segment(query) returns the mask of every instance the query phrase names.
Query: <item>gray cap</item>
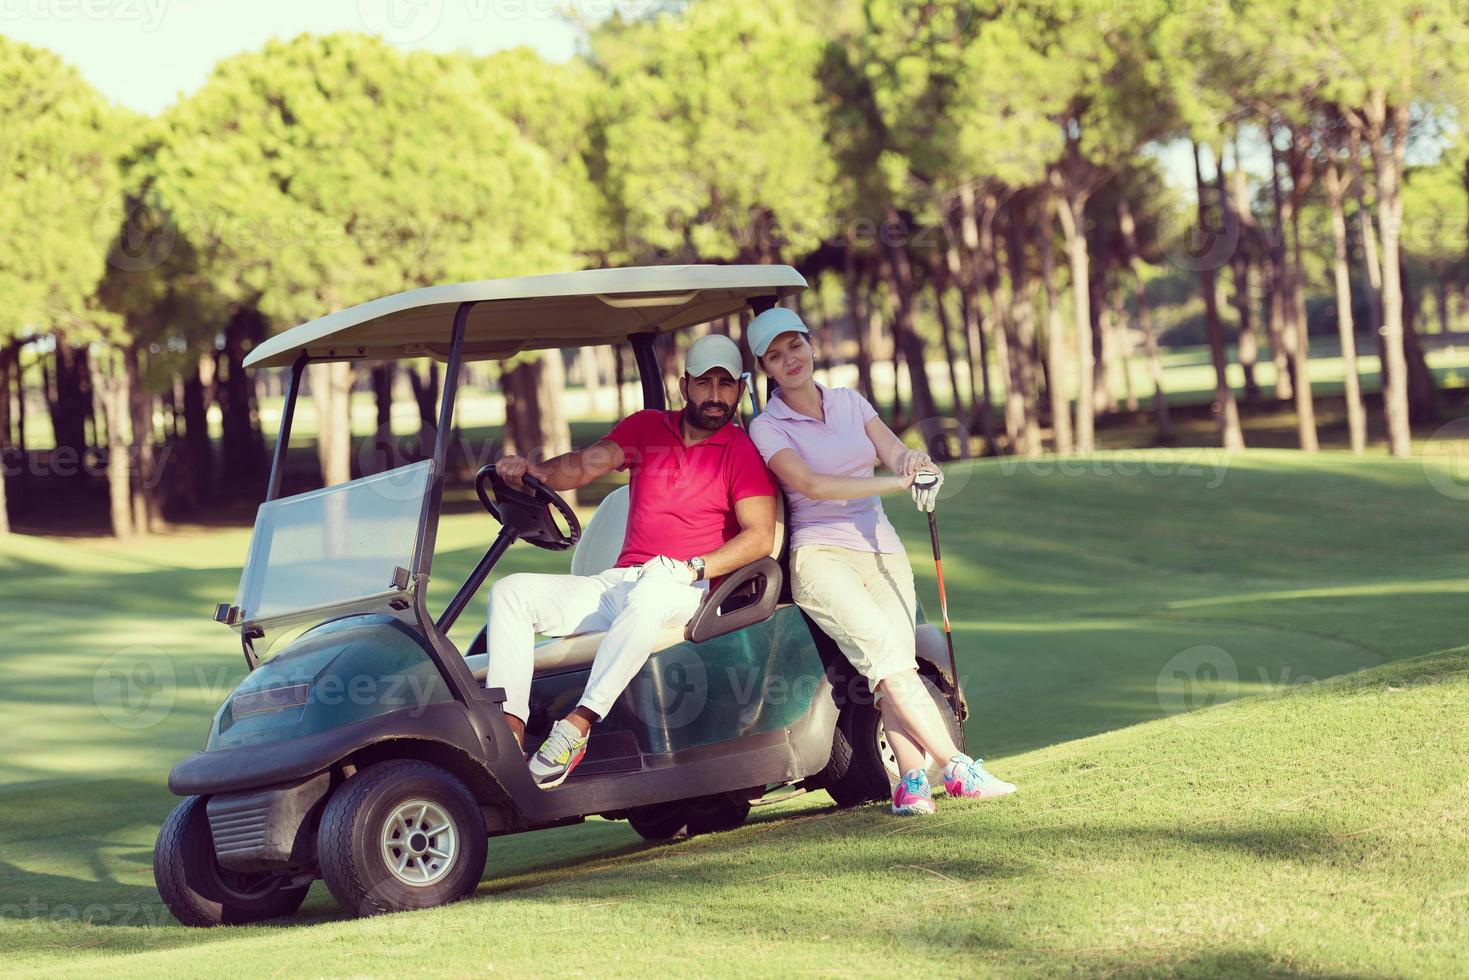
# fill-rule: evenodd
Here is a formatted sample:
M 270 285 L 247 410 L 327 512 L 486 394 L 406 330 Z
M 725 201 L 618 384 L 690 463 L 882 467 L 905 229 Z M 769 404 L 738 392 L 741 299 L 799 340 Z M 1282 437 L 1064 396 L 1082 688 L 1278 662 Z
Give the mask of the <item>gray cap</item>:
M 691 377 L 699 377 L 716 368 L 723 368 L 737 381 L 743 372 L 742 358 L 737 346 L 731 339 L 724 335 L 711 333 L 697 340 L 689 349 L 685 358 L 685 372 Z

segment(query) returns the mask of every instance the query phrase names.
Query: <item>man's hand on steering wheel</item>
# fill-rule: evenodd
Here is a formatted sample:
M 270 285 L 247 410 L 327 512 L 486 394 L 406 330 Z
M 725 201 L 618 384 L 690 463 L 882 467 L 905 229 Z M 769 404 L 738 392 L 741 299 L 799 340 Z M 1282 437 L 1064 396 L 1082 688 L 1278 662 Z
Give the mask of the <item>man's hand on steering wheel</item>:
M 514 455 L 506 455 L 495 463 L 495 469 L 498 476 L 512 487 L 523 488 L 523 477 L 527 474 L 544 483 L 550 478 L 550 472 L 545 467 L 534 464 L 527 458 Z

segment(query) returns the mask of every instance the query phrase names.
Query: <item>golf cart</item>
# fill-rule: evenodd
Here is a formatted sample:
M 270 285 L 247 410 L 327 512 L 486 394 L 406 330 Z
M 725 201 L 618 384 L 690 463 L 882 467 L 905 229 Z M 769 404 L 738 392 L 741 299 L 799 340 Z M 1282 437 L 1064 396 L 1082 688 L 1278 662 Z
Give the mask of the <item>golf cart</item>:
M 166 906 L 185 925 L 244 923 L 293 914 L 317 877 L 350 913 L 364 915 L 440 905 L 471 894 L 485 871 L 488 837 L 579 822 L 590 815 L 625 820 L 650 841 L 735 827 L 774 790 L 824 789 L 843 807 L 886 797 L 896 774 L 869 691 L 836 647 L 789 601 L 782 527 L 772 553 L 718 582 L 687 626 L 663 631 L 648 662 L 593 733 L 585 759 L 566 784 L 547 792 L 536 785 L 502 711 L 503 690 L 485 688 L 485 632 L 461 653 L 446 635 L 512 543 L 570 552 L 569 572 L 592 575 L 613 565 L 622 544 L 629 505 L 626 486 L 608 495 L 583 530 L 566 501 L 531 477 L 514 489 L 487 466 L 475 477 L 476 492 L 500 530 L 466 581 L 436 616 L 427 605 L 460 368 L 467 359 L 501 359 L 525 350 L 629 343 L 647 407 L 663 409 L 666 401 L 654 343 L 657 335 L 769 305 L 806 287 L 803 277 L 787 266 L 672 266 L 579 272 L 421 288 L 332 313 L 264 341 L 247 357 L 246 367 L 290 367 L 278 440 L 237 596 L 214 615 L 240 635 L 248 673 L 215 714 L 204 749 L 174 766 L 168 784 L 183 800 L 162 825 L 154 855 L 155 880 Z M 304 369 L 309 363 L 425 357 L 447 363 L 431 457 L 325 489 L 281 497 L 284 464 Z M 526 745 L 535 746 L 580 696 L 602 633 L 548 639 L 537 646 Z M 933 696 L 956 733 L 965 710 L 939 633 L 919 611 L 918 661 Z

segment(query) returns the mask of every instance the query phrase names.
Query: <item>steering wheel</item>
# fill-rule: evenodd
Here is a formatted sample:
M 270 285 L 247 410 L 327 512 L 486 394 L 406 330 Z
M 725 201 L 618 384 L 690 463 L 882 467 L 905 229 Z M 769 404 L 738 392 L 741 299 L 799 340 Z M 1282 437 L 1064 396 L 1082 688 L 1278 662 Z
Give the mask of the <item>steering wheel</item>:
M 555 551 L 565 550 L 575 545 L 581 536 L 581 526 L 575 513 L 559 495 L 533 476 L 526 474 L 523 478 L 523 488 L 513 487 L 498 474 L 493 463 L 483 467 L 476 475 L 475 488 L 482 505 L 500 523 L 515 532 L 517 537 L 539 547 Z M 568 531 L 563 531 L 552 515 L 552 507 L 564 518 Z M 494 492 L 492 497 L 488 491 L 491 486 Z

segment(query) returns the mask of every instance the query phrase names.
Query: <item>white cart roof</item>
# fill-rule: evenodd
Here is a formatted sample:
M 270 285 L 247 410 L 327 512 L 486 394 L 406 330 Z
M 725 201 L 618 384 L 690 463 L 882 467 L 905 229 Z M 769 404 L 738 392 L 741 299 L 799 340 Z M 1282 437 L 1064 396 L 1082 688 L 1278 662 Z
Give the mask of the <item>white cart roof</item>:
M 400 293 L 331 313 L 269 338 L 249 353 L 244 366 L 253 368 L 291 365 L 301 353 L 320 359 L 391 359 L 430 356 L 443 361 L 448 355 L 455 311 L 463 302 L 477 302 L 467 322 L 463 355 L 466 360 L 502 358 L 523 350 L 603 345 L 618 342 L 633 333 L 677 330 L 739 312 L 755 297 L 785 297 L 807 288 L 805 279 L 793 268 L 782 265 L 686 265 L 593 270 L 435 286 Z

